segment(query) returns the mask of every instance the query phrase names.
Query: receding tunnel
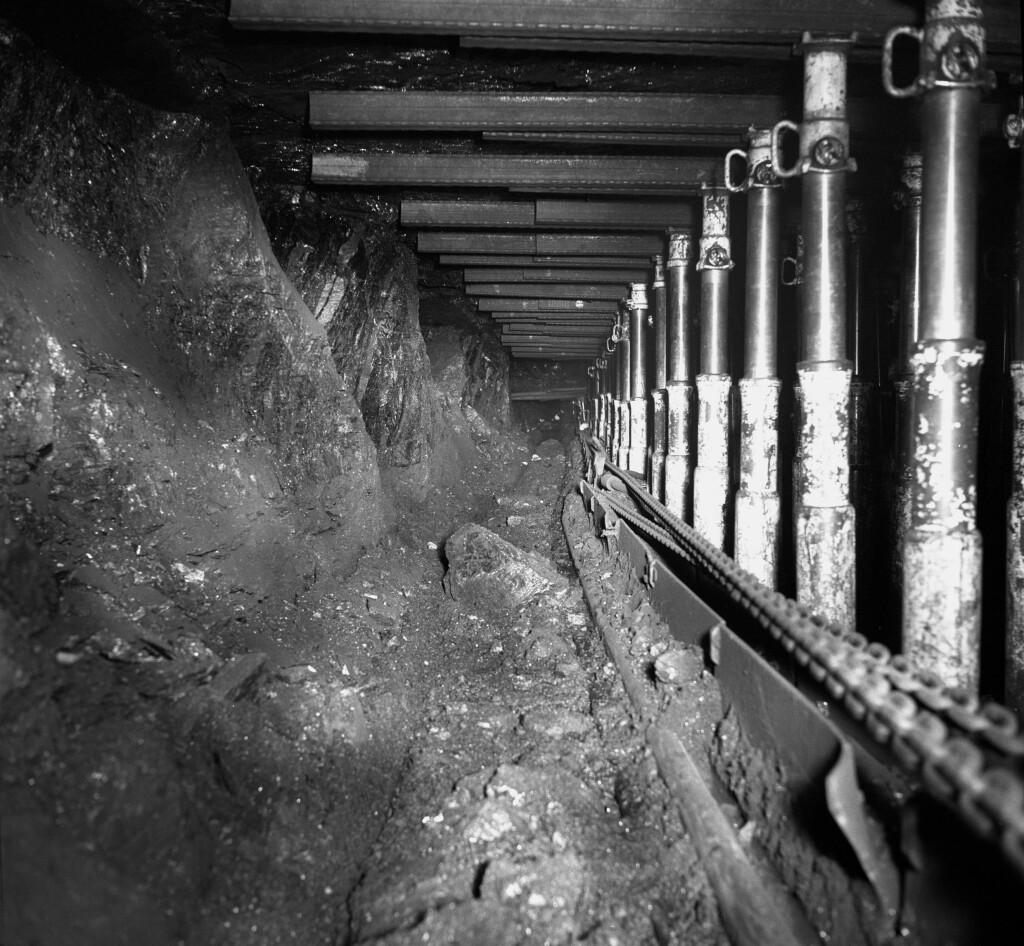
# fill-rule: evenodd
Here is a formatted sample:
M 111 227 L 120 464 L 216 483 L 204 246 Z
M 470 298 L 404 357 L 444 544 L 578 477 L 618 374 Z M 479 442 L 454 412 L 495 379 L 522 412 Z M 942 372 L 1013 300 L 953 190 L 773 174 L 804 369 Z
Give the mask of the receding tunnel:
M 1024 330 L 1020 327 L 1021 31 L 1017 2 L 798 2 L 391 0 L 9 0 L 0 11 L 0 938 L 4 946 L 542 944 L 962 946 L 1016 942 L 1024 872 Z

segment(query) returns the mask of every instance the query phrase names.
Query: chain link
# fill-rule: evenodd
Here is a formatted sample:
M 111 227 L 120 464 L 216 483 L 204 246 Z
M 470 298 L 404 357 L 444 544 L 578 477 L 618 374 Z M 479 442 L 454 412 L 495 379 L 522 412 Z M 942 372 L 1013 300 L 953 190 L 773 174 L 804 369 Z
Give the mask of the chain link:
M 959 688 L 946 688 L 934 673 L 917 667 L 903 655 L 892 655 L 885 647 L 826 623 L 798 603 L 764 586 L 657 501 L 640 482 L 605 459 L 605 467 L 625 484 L 629 495 L 654 521 L 637 512 L 623 495 L 599 489 L 600 501 L 618 516 L 711 576 L 801 665 L 862 725 L 874 740 L 889 747 L 901 766 L 920 777 L 929 791 L 958 808 L 967 823 L 981 835 L 997 840 L 1015 868 L 1024 874 L 1024 740 L 1014 713 L 995 703 L 980 705 L 976 697 Z M 599 443 L 589 441 L 589 450 L 604 453 Z

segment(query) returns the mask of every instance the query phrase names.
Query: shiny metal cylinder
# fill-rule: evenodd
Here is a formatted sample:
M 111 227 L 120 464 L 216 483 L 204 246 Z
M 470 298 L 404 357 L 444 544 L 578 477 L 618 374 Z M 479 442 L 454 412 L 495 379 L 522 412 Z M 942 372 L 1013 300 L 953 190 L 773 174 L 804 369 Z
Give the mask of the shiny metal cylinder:
M 630 442 L 627 467 L 630 472 L 642 476 L 646 476 L 648 442 L 647 419 L 647 402 L 648 388 L 647 379 L 648 357 L 648 311 L 647 286 L 643 283 L 632 283 L 631 294 L 627 307 L 630 314 L 630 363 L 631 397 L 629 401 L 630 431 Z
M 729 374 L 728 341 L 728 273 L 733 267 L 729 234 L 729 199 L 727 191 L 706 187 L 703 193 L 703 227 L 700 242 L 700 252 L 696 267 L 701 274 L 700 346 L 700 373 L 706 375 Z
M 902 274 L 899 319 L 897 330 L 897 373 L 894 379 L 895 407 L 895 451 L 891 516 L 893 532 L 892 551 L 892 575 L 894 589 L 901 598 L 903 583 L 903 552 L 905 536 L 910 527 L 911 494 L 914 476 L 914 433 L 912 392 L 913 380 L 912 356 L 918 337 L 921 299 L 920 286 L 921 242 L 922 162 L 920 153 L 914 152 L 903 155 L 899 187 L 895 201 L 902 210 Z
M 773 141 L 773 167 L 782 177 L 802 174 L 802 229 L 804 256 L 801 289 L 801 349 L 803 360 L 799 363 L 798 442 L 794 490 L 797 598 L 814 612 L 848 631 L 856 628 L 855 587 L 855 512 L 849 501 L 849 420 L 851 367 L 846 358 L 846 173 L 857 168 L 849 154 L 849 124 L 846 118 L 846 56 L 853 39 L 805 34 L 802 45 L 804 56 L 804 116 L 800 127 L 800 161 L 796 169 L 780 169 L 778 149 Z
M 804 360 L 821 362 L 845 360 L 846 356 L 846 332 L 845 217 L 846 184 L 845 173 L 808 173 L 803 175 L 803 192 L 804 278 L 802 286 Z
M 1013 315 L 1013 360 L 1010 366 L 1013 396 L 1012 488 L 1007 510 L 1007 608 L 1005 694 L 1005 704 L 1024 720 L 1024 300 L 1021 293 L 1021 237 L 1024 232 L 1024 161 L 1022 159 L 1015 247 L 1016 253 L 1014 276 L 1016 281 L 1015 308 Z M 1024 99 L 1022 97 L 1018 114 L 1007 119 L 1004 130 L 1011 147 L 1020 150 L 1024 133 Z
M 653 377 L 654 389 L 651 393 L 650 406 L 651 444 L 647 468 L 648 476 L 648 488 L 652 495 L 660 501 L 664 501 L 664 470 L 667 451 L 667 328 L 667 298 L 664 257 L 657 255 L 653 257 L 654 277 L 650 287 L 653 300 L 653 317 L 654 355 Z
M 849 40 L 806 35 L 802 45 L 804 56 L 804 115 L 800 131 L 804 252 L 804 276 L 802 288 L 804 360 L 814 362 L 839 361 L 846 359 L 845 217 L 846 211 L 846 172 L 856 168 L 849 158 L 849 124 L 846 118 L 846 59 Z
M 976 691 L 980 677 L 981 538 L 975 526 L 978 392 L 983 346 L 975 341 L 978 140 L 981 90 L 992 81 L 985 64 L 985 39 L 980 6 L 968 0 L 929 0 L 919 38 L 921 73 L 909 89 L 895 89 L 891 77 L 891 59 L 883 58 L 883 82 L 894 95 L 922 94 L 922 119 L 921 302 L 918 341 L 912 354 L 914 462 L 909 529 L 904 540 L 903 650 L 949 684 Z M 883 52 L 888 56 L 897 31 L 887 36 Z
M 667 300 L 664 259 L 660 254 L 653 257 L 654 269 L 654 276 L 651 287 L 653 326 L 653 389 L 664 389 L 668 381 L 667 366 Z
M 779 267 L 779 233 L 782 193 L 778 186 L 750 187 L 748 194 L 747 279 L 746 294 L 746 324 L 747 334 L 744 363 L 744 376 L 748 378 L 774 378 L 777 373 L 777 291 Z
M 779 235 L 781 208 L 781 186 L 771 164 L 771 130 L 753 128 L 748 132 L 747 173 L 742 186 L 730 188 L 748 193 L 747 270 L 745 321 L 744 378 L 739 382 L 740 410 L 739 487 L 735 499 L 734 530 L 734 556 L 738 564 L 771 589 L 777 586 L 780 509 L 777 466 L 780 383 L 777 379 L 777 288 L 779 276 Z
M 974 337 L 976 304 L 977 183 L 980 111 L 980 88 L 935 88 L 925 94 L 922 105 L 923 125 L 922 155 L 924 164 L 921 239 L 921 287 L 922 295 L 919 337 L 942 339 Z
M 627 306 L 629 314 L 630 358 L 630 398 L 646 398 L 648 393 L 647 373 L 648 359 L 648 311 L 647 286 L 643 283 L 632 283 L 631 294 Z
M 669 254 L 667 270 L 667 381 L 688 382 L 693 381 L 693 345 L 689 325 L 691 303 L 688 279 L 693 252 L 692 239 L 688 233 L 671 233 L 669 239 Z

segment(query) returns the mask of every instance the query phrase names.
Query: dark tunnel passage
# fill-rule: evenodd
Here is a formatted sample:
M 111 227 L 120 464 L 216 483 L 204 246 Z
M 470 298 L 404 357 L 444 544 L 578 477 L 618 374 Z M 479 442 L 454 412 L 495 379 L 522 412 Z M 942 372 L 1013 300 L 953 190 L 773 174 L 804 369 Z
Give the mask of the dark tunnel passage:
M 1024 345 L 1020 290 L 1021 8 L 1014 2 L 594 0 L 6 0 L 0 21 L 0 946 L 548 944 L 959 946 L 1017 943 L 1024 865 Z

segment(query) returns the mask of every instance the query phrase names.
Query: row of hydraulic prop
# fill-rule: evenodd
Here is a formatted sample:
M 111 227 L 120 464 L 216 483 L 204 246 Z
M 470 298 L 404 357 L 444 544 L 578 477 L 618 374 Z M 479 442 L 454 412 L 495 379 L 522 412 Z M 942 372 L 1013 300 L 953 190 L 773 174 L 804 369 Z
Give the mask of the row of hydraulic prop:
M 794 564 L 797 600 L 835 626 L 855 629 L 856 518 L 850 495 L 858 445 L 851 442 L 851 412 L 858 410 L 853 365 L 847 355 L 847 173 L 855 171 L 846 116 L 846 66 L 851 37 L 804 36 L 804 120 L 749 131 L 749 149 L 726 155 L 725 187 L 704 190 L 702 232 L 696 254 L 688 233 L 670 233 L 667 262 L 656 256 L 654 282 L 633 284 L 602 356 L 590 367 L 591 387 L 584 418 L 621 467 L 647 480 L 651 493 L 721 549 L 731 524 L 735 561 L 768 587 L 778 587 L 781 508 L 778 483 L 779 409 L 777 294 L 782 179 L 799 176 L 802 182 L 802 260 L 798 263 L 799 329 L 793 486 Z M 903 161 L 904 258 L 897 393 L 896 547 L 902 600 L 902 650 L 951 685 L 978 691 L 981 608 L 981 538 L 975 523 L 978 438 L 978 388 L 984 347 L 975 339 L 976 221 L 980 97 L 993 80 L 987 68 L 981 10 L 973 3 L 929 0 L 923 30 L 900 28 L 886 37 L 882 83 L 896 97 L 921 96 L 923 125 L 921 146 Z M 747 193 L 748 209 L 745 347 L 740 388 L 739 491 L 732 497 L 729 454 L 732 383 L 728 360 L 729 192 Z M 1020 524 L 1024 519 L 1024 441 L 1016 446 L 1015 487 L 1009 520 L 1011 605 L 1007 644 L 1007 703 L 1024 712 L 1024 557 Z M 920 74 L 911 85 L 897 89 L 891 79 L 892 43 L 909 34 L 920 44 Z M 699 353 L 691 326 L 687 274 L 694 260 L 700 276 Z M 799 135 L 799 160 L 790 167 L 783 163 L 783 141 L 790 132 Z M 1012 146 L 1019 147 L 1021 120 L 1015 116 L 1005 126 Z M 738 157 L 746 161 L 746 177 L 735 183 L 730 171 Z M 1016 384 L 1024 375 L 1024 348 L 1011 369 Z M 1018 346 L 1024 346 L 1024 329 L 1014 325 Z M 1020 320 L 1019 287 L 1014 321 Z

